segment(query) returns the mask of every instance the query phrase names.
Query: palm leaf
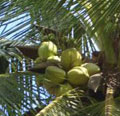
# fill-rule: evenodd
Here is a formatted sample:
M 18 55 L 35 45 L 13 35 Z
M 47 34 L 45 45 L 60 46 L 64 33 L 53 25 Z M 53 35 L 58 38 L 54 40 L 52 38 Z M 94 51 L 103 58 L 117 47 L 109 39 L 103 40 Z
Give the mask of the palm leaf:
M 97 101 L 89 96 L 88 96 L 81 91 L 79 90 L 75 91 L 77 90 L 73 90 L 71 91 L 70 91 L 59 97 L 58 97 L 51 103 L 38 113 L 36 116 L 48 116 L 46 115 L 53 116 L 55 115 L 60 116 L 84 116 L 82 115 L 87 116 L 97 116 L 95 115 L 100 116 L 111 116 L 109 115 L 113 116 L 113 115 L 115 116 L 119 116 L 120 114 L 120 113 L 118 106 L 120 104 L 116 102 L 119 101 L 120 98 L 118 96 L 115 100 L 114 105 L 108 106 L 106 107 L 110 107 L 112 110 L 113 111 L 108 113 L 112 113 L 110 115 L 105 114 L 105 101 Z
M 9 17 L 13 19 L 14 19 L 14 24 L 16 20 L 17 21 L 19 22 L 20 19 L 20 23 L 15 25 L 10 28 L 12 29 L 4 29 L 4 31 L 1 36 L 3 37 L 9 35 L 10 35 L 14 32 L 18 31 L 18 30 L 22 29 L 24 30 L 20 31 L 18 32 L 20 33 L 16 34 L 13 35 L 17 35 L 12 37 L 14 40 L 14 38 L 16 39 L 21 37 L 21 38 L 25 36 L 25 34 L 27 38 L 27 33 L 29 33 L 33 35 L 33 37 L 39 33 L 38 31 L 35 31 L 34 27 L 32 25 L 37 21 L 38 25 L 40 23 L 41 26 L 48 27 L 55 30 L 59 30 L 57 31 L 60 32 L 63 30 L 70 31 L 66 33 L 68 33 L 70 32 L 72 27 L 73 27 L 72 24 L 70 26 L 70 22 L 76 20 L 76 24 L 74 25 L 78 24 L 76 25 L 80 24 L 80 21 L 75 18 L 77 17 L 73 17 L 75 16 L 67 10 L 67 5 L 66 6 L 65 4 L 63 8 L 64 1 L 62 4 L 62 2 L 54 1 L 54 3 L 50 4 L 47 1 L 34 3 L 34 1 L 31 1 L 31 3 L 28 1 L 25 2 L 24 5 L 20 5 L 21 10 L 18 8 L 17 8 L 14 10 L 14 7 L 16 7 L 18 3 L 21 4 L 21 1 L 17 3 L 16 1 L 15 1 L 11 3 L 6 7 L 10 7 L 10 10 L 8 12 L 12 10 L 12 8 L 15 12 L 14 12 L 10 14 L 5 15 L 5 18 L 3 18 L 2 17 L 3 24 L 1 25 L 7 25 L 12 23 L 12 21 L 10 21 L 9 22 Z M 26 12 L 28 12 L 27 14 L 21 16 L 22 15 L 21 14 L 26 11 L 22 11 L 27 5 L 27 9 Z M 30 25 L 29 28 L 28 26 L 29 32 L 27 29 L 23 29 L 26 25 Z M 76 31 L 78 32 L 79 28 L 81 31 L 81 24 L 77 29 Z M 22 18 L 25 18 L 29 20 L 27 21 L 23 21 Z M 73 4 L 73 5 L 76 3 L 72 2 L 68 4 L 68 5 Z M 66 14 L 70 14 L 70 15 L 66 17 Z M 43 11 L 46 11 L 47 14 L 43 14 L 46 13 Z M 31 14 L 28 17 L 29 12 Z M 40 20 L 40 17 L 42 17 L 42 20 Z M 9 23 L 5 23 L 6 20 Z M 16 18 L 15 18 L 15 14 L 16 12 Z M 20 16 L 18 19 L 17 16 Z M 30 22 L 28 21 L 32 21 L 32 23 Z M 38 14 L 37 15 L 37 16 L 34 15 Z M 7 20 L 6 17 L 7 17 L 8 17 Z M 51 8 L 53 7 L 54 9 Z M 19 13 L 18 11 L 19 9 Z M 67 17 L 67 21 L 66 19 Z M 53 10 L 50 10 L 51 9 Z M 27 31 L 24 31 L 25 30 Z
M 38 89 L 36 85 L 37 84 L 32 85 L 34 79 L 34 83 L 36 83 L 35 78 L 36 75 L 37 77 L 41 82 L 45 79 L 41 78 L 40 74 L 28 72 L 19 72 L 17 73 L 6 74 L 2 74 L 1 73 L 0 78 L 2 82 L 1 84 L 0 82 L 0 92 L 1 90 L 0 96 L 1 110 L 6 110 L 6 113 L 9 113 L 9 115 L 14 115 L 18 114 L 19 116 L 28 111 L 31 109 L 34 109 L 30 112 L 33 114 L 37 113 L 36 112 L 35 107 L 39 108 L 39 110 L 46 106 L 49 102 L 50 101 L 52 100 L 50 96 L 46 91 L 45 89 L 41 87 Z
M 79 109 L 85 106 L 82 104 L 86 104 L 84 103 L 83 103 L 81 99 L 83 98 L 84 99 L 86 98 L 87 99 L 84 94 L 81 90 L 73 89 L 75 90 L 72 90 L 61 96 L 56 98 L 56 99 L 42 110 L 41 109 L 40 113 L 39 113 L 35 116 L 45 116 L 49 115 L 50 116 L 54 115 L 55 116 L 55 115 L 64 116 L 71 116 L 77 112 L 78 110 Z M 91 101 L 93 100 L 89 101 L 89 102 L 93 102 Z

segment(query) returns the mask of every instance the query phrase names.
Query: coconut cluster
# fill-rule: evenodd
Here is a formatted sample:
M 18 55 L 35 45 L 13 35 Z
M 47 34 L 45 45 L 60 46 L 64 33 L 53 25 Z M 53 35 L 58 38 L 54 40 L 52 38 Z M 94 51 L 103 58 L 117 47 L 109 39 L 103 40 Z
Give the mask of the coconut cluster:
M 59 96 L 72 89 L 76 87 L 80 87 L 82 88 L 86 86 L 87 86 L 88 81 L 91 75 L 93 75 L 99 72 L 100 72 L 100 67 L 93 63 L 83 63 L 82 60 L 82 56 L 76 48 L 72 48 L 62 51 L 61 56 L 57 56 L 57 47 L 53 42 L 49 41 L 45 42 L 42 42 L 38 50 L 38 55 L 40 56 L 36 59 L 36 63 L 39 63 L 43 61 L 47 61 L 52 62 L 59 63 L 59 65 L 53 66 L 49 66 L 46 68 L 44 76 L 46 81 L 42 83 L 44 84 L 43 85 L 49 93 L 55 95 L 55 96 Z

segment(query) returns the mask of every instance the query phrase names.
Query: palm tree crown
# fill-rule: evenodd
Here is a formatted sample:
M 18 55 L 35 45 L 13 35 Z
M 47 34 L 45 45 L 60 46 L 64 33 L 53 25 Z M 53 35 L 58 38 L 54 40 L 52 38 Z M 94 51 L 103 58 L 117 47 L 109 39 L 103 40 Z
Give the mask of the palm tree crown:
M 0 74 L 0 114 L 3 115 L 13 115 L 11 116 L 22 115 L 51 116 L 55 115 L 66 116 L 89 116 L 119 116 L 119 105 L 118 101 L 120 100 L 119 93 L 119 85 L 120 55 L 119 51 L 120 49 L 120 12 L 119 14 L 120 6 L 120 0 L 84 0 L 80 1 L 74 0 L 30 0 L 0 0 L 0 19 L 1 25 L 0 38 L 0 57 L 2 58 L 2 62 L 0 59 L 1 68 L 5 70 Z M 38 56 L 37 52 L 39 46 L 41 42 L 49 40 L 55 43 L 60 51 L 70 48 L 75 47 L 82 54 L 84 62 L 93 62 L 99 65 L 101 69 L 100 75 L 95 76 L 96 80 L 95 83 L 98 83 L 94 88 L 91 84 L 90 86 L 93 90 L 82 91 L 79 87 L 72 90 L 67 92 L 59 97 L 49 94 L 43 86 L 43 81 L 45 81 L 43 74 L 45 69 L 49 64 L 44 63 L 33 67 L 34 61 Z M 98 88 L 96 93 L 92 91 Z M 40 85 L 36 85 L 39 81 Z M 97 97 L 101 94 L 101 98 Z

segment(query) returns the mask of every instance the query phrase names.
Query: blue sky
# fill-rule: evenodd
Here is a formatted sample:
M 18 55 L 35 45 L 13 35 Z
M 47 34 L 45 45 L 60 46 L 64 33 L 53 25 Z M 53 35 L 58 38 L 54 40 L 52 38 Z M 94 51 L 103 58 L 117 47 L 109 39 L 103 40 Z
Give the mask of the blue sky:
M 10 39 L 19 32 L 29 27 L 31 25 L 28 25 L 22 28 L 23 29 L 18 29 L 18 32 L 16 29 L 16 31 L 12 33 L 7 35 L 8 36 L 4 36 L 4 33 L 10 33 L 8 32 L 12 31 L 20 26 L 22 26 L 22 24 L 28 21 L 29 20 L 30 20 L 29 14 L 25 13 L 26 14 L 23 14 L 14 18 L 11 19 L 7 21 L 0 25 L 3 25 L 1 26 L 0 27 L 0 38 L 2 36 L 4 38 Z M 1 21 L 2 19 L 3 18 L 0 19 Z

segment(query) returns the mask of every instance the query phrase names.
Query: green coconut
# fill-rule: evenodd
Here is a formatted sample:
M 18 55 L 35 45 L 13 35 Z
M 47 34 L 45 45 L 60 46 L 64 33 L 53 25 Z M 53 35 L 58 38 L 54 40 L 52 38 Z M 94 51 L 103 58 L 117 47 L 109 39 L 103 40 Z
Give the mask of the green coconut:
M 79 86 L 87 84 L 87 83 L 89 79 L 89 75 L 87 69 L 83 67 L 79 66 L 78 66 L 76 67 L 75 67 L 68 72 L 67 74 L 67 78 L 68 80 L 72 85 Z
M 82 57 L 80 53 L 75 49 L 77 48 L 71 48 L 69 49 L 68 49 L 62 52 L 61 59 L 61 63 L 64 69 L 68 71 L 70 69 L 76 66 L 80 66 L 82 62 Z
M 38 57 L 35 59 L 35 63 L 38 63 L 36 64 L 43 62 L 41 58 L 42 57 Z
M 38 87 L 39 87 L 43 85 L 43 80 L 45 77 L 45 75 L 43 74 L 39 74 L 39 76 L 36 76 L 36 83 Z
M 38 49 L 38 53 L 39 57 L 43 60 L 48 60 L 46 59 L 50 56 L 53 56 L 57 54 L 57 47 L 53 42 L 49 41 L 47 42 L 42 42 L 39 48 Z
M 58 90 L 58 85 L 56 85 L 49 81 L 45 81 L 43 82 L 43 86 L 47 91 L 48 93 L 52 95 L 56 95 L 56 94 Z
M 58 57 L 60 56 L 51 56 L 47 58 L 47 61 L 52 62 L 60 62 L 62 60 Z
M 69 91 L 70 90 L 74 89 L 73 88 L 69 83 L 65 83 L 65 84 L 60 85 L 59 89 L 57 90 L 56 95 L 57 97 Z
M 90 76 L 99 72 L 100 72 L 100 67 L 97 65 L 93 63 L 85 63 L 80 66 L 87 68 L 85 69 L 87 69 Z
M 49 80 L 54 84 L 59 84 L 63 82 L 64 82 L 66 76 L 66 72 L 62 69 L 58 68 L 60 67 L 54 66 L 48 66 L 46 69 L 45 74 L 47 79 Z

